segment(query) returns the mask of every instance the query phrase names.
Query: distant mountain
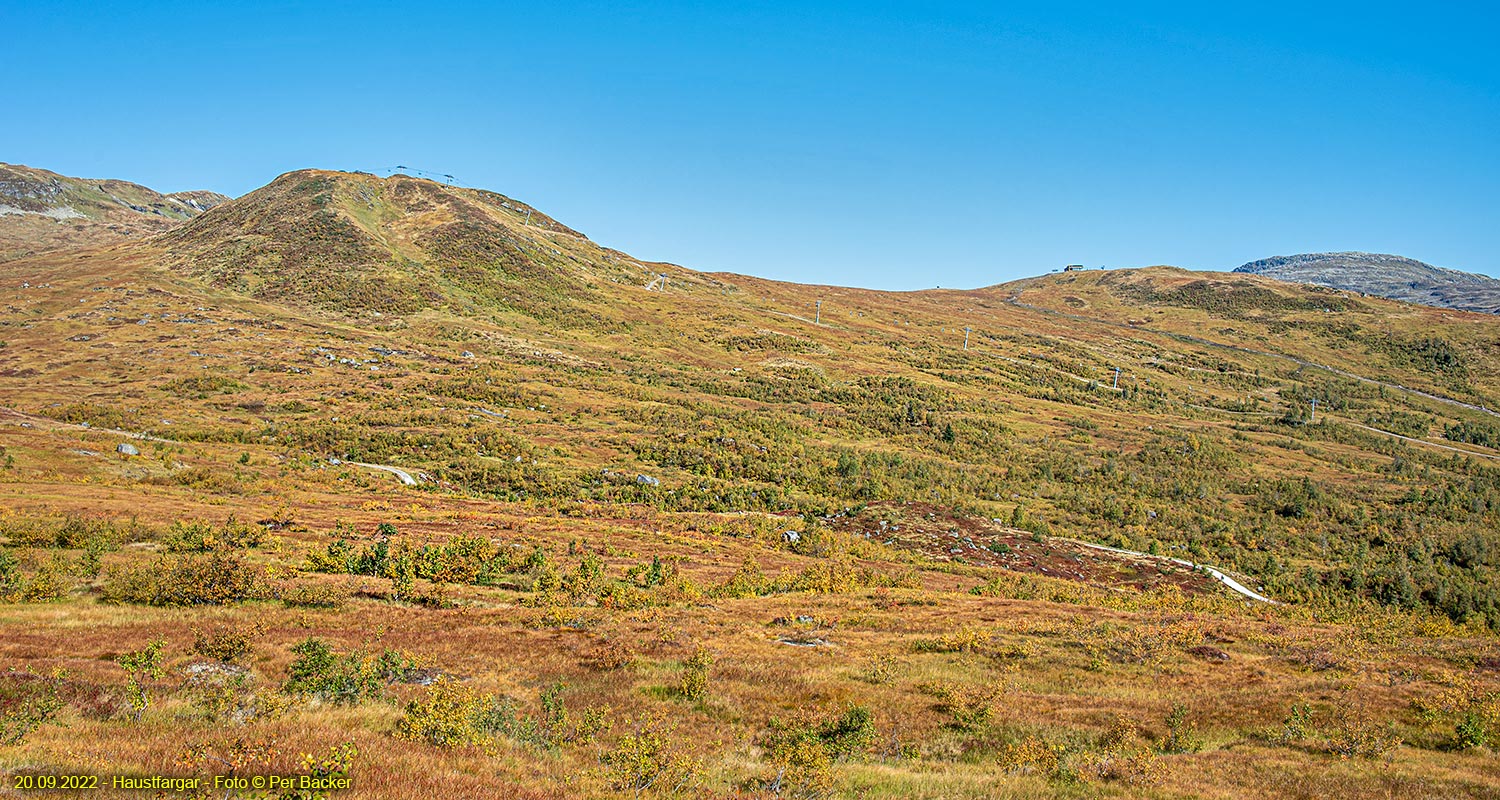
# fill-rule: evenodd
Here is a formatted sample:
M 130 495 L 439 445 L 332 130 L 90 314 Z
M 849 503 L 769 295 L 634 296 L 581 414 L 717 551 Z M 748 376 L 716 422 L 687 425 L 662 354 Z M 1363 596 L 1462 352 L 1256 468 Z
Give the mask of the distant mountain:
M 38 168 L 0 163 L 0 262 L 42 252 L 106 244 L 167 230 L 229 199 L 212 191 L 194 191 L 163 194 L 143 186 L 121 180 L 72 178 Z
M 1489 313 L 1500 313 L 1500 280 L 1486 276 L 1437 267 L 1401 256 L 1355 252 L 1334 252 L 1280 256 L 1251 262 L 1236 268 L 1234 272 L 1251 273 L 1286 281 L 1313 284 L 1354 291 L 1425 305 Z

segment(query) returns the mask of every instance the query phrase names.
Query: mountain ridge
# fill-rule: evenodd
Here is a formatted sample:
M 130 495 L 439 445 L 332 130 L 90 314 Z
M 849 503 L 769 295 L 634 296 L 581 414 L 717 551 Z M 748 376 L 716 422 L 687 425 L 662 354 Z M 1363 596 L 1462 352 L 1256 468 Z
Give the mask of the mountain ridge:
M 225 195 L 205 190 L 162 193 L 136 183 L 115 179 L 93 179 L 64 176 L 49 170 L 0 162 L 0 262 L 48 251 L 100 245 L 132 240 L 169 229 L 229 200 Z
M 1293 282 L 1314 284 L 1355 291 L 1419 304 L 1500 315 L 1500 280 L 1483 275 L 1438 267 L 1401 256 L 1353 251 L 1278 256 L 1249 262 L 1236 268 L 1233 272 L 1255 274 Z

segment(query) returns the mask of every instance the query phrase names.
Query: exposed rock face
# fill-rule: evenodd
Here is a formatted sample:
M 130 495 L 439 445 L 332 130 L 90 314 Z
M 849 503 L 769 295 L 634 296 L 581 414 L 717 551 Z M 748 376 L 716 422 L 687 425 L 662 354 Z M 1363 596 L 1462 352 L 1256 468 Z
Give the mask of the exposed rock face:
M 1500 314 L 1500 280 L 1487 276 L 1436 267 L 1401 256 L 1355 252 L 1336 252 L 1280 256 L 1251 262 L 1236 268 L 1235 272 L 1251 273 L 1286 281 L 1320 285 L 1433 306 Z
M 73 178 L 37 168 L 0 163 L 0 262 L 43 252 L 113 243 L 167 230 L 229 199 L 223 195 L 205 190 L 165 194 L 127 181 Z

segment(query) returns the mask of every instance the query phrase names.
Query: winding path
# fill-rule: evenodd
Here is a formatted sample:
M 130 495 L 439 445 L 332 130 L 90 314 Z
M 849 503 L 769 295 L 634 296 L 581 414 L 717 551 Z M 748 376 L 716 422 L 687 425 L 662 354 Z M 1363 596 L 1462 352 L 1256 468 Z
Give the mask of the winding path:
M 1280 605 L 1281 603 L 1258 593 L 1252 590 L 1213 567 L 1176 558 L 1111 547 L 1080 540 L 1062 537 L 1055 537 L 1091 549 L 1159 561 L 1171 562 L 1194 569 L 1201 569 L 1233 591 L 1247 598 L 1273 605 Z
M 393 466 L 359 462 L 347 461 L 342 463 L 393 473 L 404 485 L 416 485 L 418 482 L 411 474 L 399 468 Z

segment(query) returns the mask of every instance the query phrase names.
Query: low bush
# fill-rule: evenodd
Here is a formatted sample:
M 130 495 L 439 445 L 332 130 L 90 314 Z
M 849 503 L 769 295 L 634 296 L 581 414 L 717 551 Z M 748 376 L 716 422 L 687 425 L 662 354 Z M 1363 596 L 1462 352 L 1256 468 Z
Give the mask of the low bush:
M 705 647 L 699 646 L 684 663 L 684 669 L 677 692 L 685 699 L 696 702 L 706 698 L 709 686 L 709 671 L 713 663 L 712 653 Z
M 402 719 L 397 724 L 396 737 L 446 748 L 473 746 L 488 750 L 492 749 L 492 731 L 487 723 L 494 706 L 491 698 L 444 675 L 429 688 L 425 696 L 407 703 Z
M 994 688 L 974 686 L 952 682 L 945 682 L 922 686 L 923 691 L 938 699 L 937 709 L 951 716 L 951 727 L 961 730 L 976 729 L 988 724 L 993 717 L 996 692 Z
M 363 700 L 379 697 L 388 684 L 407 680 L 421 668 L 415 660 L 399 652 L 388 649 L 373 657 L 362 649 L 339 655 L 323 640 L 311 637 L 290 648 L 296 657 L 289 667 L 287 680 L 283 685 L 283 691 L 292 694 L 310 695 L 337 704 L 356 704 Z
M 262 627 L 256 624 L 224 624 L 195 629 L 194 634 L 193 652 L 226 664 L 238 662 L 252 651 L 253 644 L 263 633 Z
M 266 530 L 260 526 L 240 522 L 231 515 L 222 526 L 216 527 L 209 523 L 199 521 L 175 522 L 161 538 L 162 543 L 169 552 L 200 553 L 226 549 L 242 549 L 259 547 L 267 542 Z
M 154 640 L 140 650 L 125 653 L 118 656 L 114 661 L 127 672 L 126 694 L 134 720 L 138 722 L 150 704 L 148 681 L 163 678 L 162 651 L 166 644 L 164 640 Z
M 0 680 L 0 746 L 14 746 L 20 744 L 23 739 L 42 725 L 52 720 L 65 705 L 58 695 L 59 678 L 46 679 L 23 673 L 19 675 L 12 673 Z
M 586 651 L 581 658 L 581 662 L 591 669 L 602 671 L 610 671 L 622 669 L 634 663 L 636 655 L 633 649 L 628 645 L 622 642 L 614 640 L 608 640 L 600 643 Z
M 163 556 L 149 564 L 122 569 L 108 576 L 102 588 L 102 599 L 106 602 L 166 606 L 223 605 L 266 597 L 268 592 L 264 571 L 249 564 L 239 555 L 232 552 L 220 551 L 204 556 Z
M 19 557 L 0 547 L 0 602 L 46 602 L 58 600 L 65 596 L 76 584 L 72 576 L 74 567 L 62 554 L 56 553 L 47 556 L 24 550 Z
M 445 747 L 473 746 L 491 752 L 496 738 L 502 736 L 527 745 L 554 747 L 567 743 L 589 743 L 611 726 L 608 707 L 586 709 L 575 714 L 568 709 L 564 700 L 565 684 L 555 683 L 542 690 L 537 715 L 522 713 L 513 699 L 483 694 L 444 675 L 428 689 L 426 695 L 407 704 L 397 729 L 398 737 Z
M 349 595 L 344 588 L 326 584 L 305 582 L 296 582 L 282 589 L 280 596 L 281 601 L 290 607 L 303 608 L 335 609 L 340 608 L 348 601 Z
M 1386 757 L 1402 744 L 1402 740 L 1396 733 L 1392 723 L 1381 724 L 1370 718 L 1363 709 L 1346 697 L 1340 700 L 1334 711 L 1333 724 L 1324 743 L 1325 750 L 1344 759 L 1356 758 L 1375 759 Z
M 1164 754 L 1178 754 L 1195 753 L 1202 749 L 1203 742 L 1198 736 L 1194 727 L 1187 719 L 1188 709 L 1186 705 L 1177 702 L 1166 717 L 1167 733 L 1157 742 L 1157 749 Z
M 674 796 L 691 791 L 701 778 L 703 767 L 701 762 L 691 756 L 689 748 L 676 740 L 674 725 L 657 719 L 640 719 L 627 724 L 627 730 L 600 758 L 606 783 L 611 789 L 638 797 L 648 793 L 660 796 Z

